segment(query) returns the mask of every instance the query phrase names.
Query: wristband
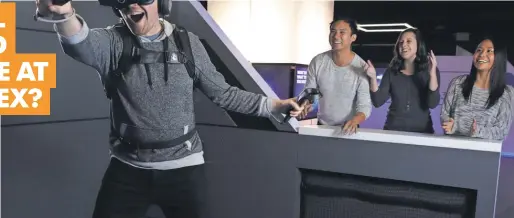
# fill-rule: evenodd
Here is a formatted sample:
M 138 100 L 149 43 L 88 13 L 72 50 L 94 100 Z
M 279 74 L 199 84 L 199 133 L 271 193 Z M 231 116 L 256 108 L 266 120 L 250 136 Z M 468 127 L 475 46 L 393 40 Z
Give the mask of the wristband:
M 68 16 L 63 19 L 56 20 L 50 19 L 54 17 L 52 16 L 48 17 L 50 18 L 45 18 L 44 16 L 40 14 L 38 9 L 37 8 L 36 13 L 34 16 L 34 20 L 36 21 L 40 21 L 50 23 L 62 23 L 67 21 L 71 19 L 71 18 L 76 16 L 75 9 L 72 9 L 72 11 L 71 15 Z

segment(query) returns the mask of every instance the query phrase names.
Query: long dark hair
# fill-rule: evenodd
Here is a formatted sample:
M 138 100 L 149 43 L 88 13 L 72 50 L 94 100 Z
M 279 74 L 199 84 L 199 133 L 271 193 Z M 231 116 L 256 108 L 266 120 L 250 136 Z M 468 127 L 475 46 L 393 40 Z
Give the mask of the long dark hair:
M 493 43 L 495 56 L 493 65 L 490 73 L 489 88 L 489 95 L 488 99 L 486 103 L 488 108 L 492 107 L 499 99 L 503 94 L 506 88 L 506 84 L 505 80 L 507 65 L 507 53 L 506 48 L 500 46 L 497 41 L 493 41 L 492 37 L 485 37 L 481 42 L 485 40 L 489 40 Z M 461 85 L 464 98 L 468 101 L 472 92 L 477 76 L 477 69 L 474 65 L 474 63 L 472 63 L 470 74 L 466 78 Z
M 399 45 L 402 35 L 408 32 L 412 32 L 416 36 L 417 48 L 416 57 L 414 61 L 414 74 L 420 76 L 423 80 L 427 80 L 430 67 L 427 48 L 424 40 L 421 33 L 418 29 L 408 28 L 400 33 L 398 38 L 394 47 L 394 53 L 393 51 L 394 56 L 389 65 L 389 69 L 394 73 L 400 73 L 400 71 L 404 69 L 404 60 L 399 53 L 400 45 Z

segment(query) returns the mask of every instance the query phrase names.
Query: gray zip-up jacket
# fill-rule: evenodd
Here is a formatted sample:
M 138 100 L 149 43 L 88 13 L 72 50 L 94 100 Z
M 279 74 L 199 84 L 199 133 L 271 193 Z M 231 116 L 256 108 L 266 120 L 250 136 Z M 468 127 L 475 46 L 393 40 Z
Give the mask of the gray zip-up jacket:
M 195 127 L 195 121 L 193 95 L 193 82 L 183 64 L 168 64 L 168 73 L 164 73 L 164 63 L 154 64 L 135 64 L 123 77 L 119 83 L 119 88 L 111 103 L 112 116 L 114 127 L 123 137 L 144 143 L 148 142 L 169 141 L 187 133 Z M 203 92 L 217 105 L 227 110 L 258 116 L 269 117 L 271 113 L 272 100 L 262 95 L 251 93 L 229 85 L 211 62 L 205 49 L 196 35 L 189 33 L 194 60 L 197 70 L 198 88 Z M 85 21 L 77 15 L 83 26 L 78 33 L 70 37 L 58 35 L 64 52 L 71 57 L 78 61 L 94 68 L 103 81 L 107 77 L 108 73 L 117 68 L 122 51 L 122 38 L 117 31 L 109 27 L 105 28 L 89 29 Z M 173 145 L 166 149 L 127 149 L 117 140 L 111 140 L 111 156 L 136 167 L 154 169 L 172 169 L 195 165 L 204 164 L 202 143 L 197 133 L 191 139 L 182 144 Z M 164 34 L 152 41 L 146 38 L 140 37 L 142 47 L 149 50 L 162 51 L 162 40 L 169 36 L 171 49 L 178 51 L 172 35 L 174 25 L 162 19 L 165 28 Z

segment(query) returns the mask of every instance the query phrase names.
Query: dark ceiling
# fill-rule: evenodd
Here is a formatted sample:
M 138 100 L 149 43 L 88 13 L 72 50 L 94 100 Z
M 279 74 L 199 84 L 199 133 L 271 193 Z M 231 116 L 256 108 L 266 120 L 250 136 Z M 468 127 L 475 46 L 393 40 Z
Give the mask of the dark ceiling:
M 429 49 L 433 49 L 436 55 L 455 55 L 456 44 L 470 51 L 474 48 L 483 35 L 491 35 L 509 45 L 507 47 L 514 47 L 514 2 L 455 2 L 437 1 L 433 2 L 423 1 L 335 1 L 334 17 L 350 17 L 356 19 L 359 24 L 394 23 L 407 23 L 419 29 L 423 34 Z M 384 62 L 390 59 L 392 55 L 392 46 L 386 44 L 394 44 L 399 34 L 398 32 L 379 33 L 375 32 L 359 32 L 355 50 L 363 56 L 378 57 Z M 455 33 L 461 32 L 469 33 L 469 41 L 456 41 Z M 378 43 L 382 46 L 374 46 Z
M 385 1 L 362 1 L 358 2 L 346 1 L 335 1 L 334 12 L 335 16 L 349 16 L 356 19 L 360 23 L 376 23 L 399 22 L 407 22 L 419 28 L 429 28 L 443 27 L 448 31 L 498 31 L 502 29 L 511 33 L 514 31 L 514 2 L 456 2 L 436 1 L 432 2 L 424 1 L 412 1 L 408 2 L 400 1 L 391 2 Z

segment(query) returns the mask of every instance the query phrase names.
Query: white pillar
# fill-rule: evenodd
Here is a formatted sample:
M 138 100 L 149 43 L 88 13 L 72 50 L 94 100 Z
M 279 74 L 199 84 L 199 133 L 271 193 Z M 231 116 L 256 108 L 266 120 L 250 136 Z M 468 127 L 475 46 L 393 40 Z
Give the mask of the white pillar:
M 208 4 L 208 12 L 227 35 L 234 44 L 251 63 L 289 63 L 308 64 L 313 57 L 317 54 L 330 49 L 328 41 L 329 25 L 333 18 L 334 2 L 323 0 L 210 0 Z

